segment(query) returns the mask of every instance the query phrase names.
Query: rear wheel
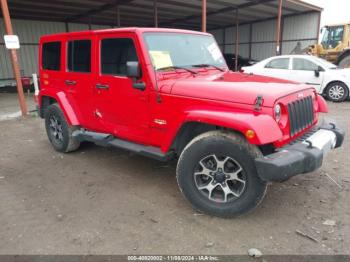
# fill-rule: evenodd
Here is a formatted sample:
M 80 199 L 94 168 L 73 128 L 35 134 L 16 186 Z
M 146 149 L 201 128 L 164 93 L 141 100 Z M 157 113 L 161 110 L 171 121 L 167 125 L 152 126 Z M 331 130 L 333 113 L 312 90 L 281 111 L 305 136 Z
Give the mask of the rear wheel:
M 266 192 L 267 184 L 258 177 L 255 167 L 254 159 L 261 156 L 261 152 L 255 147 L 246 142 L 244 138 L 239 135 L 231 133 L 216 131 L 212 131 L 203 134 L 192 140 L 186 147 L 180 156 L 177 168 L 177 178 L 179 186 L 184 196 L 192 205 L 195 209 L 208 214 L 223 217 L 232 217 L 243 214 L 257 206 L 262 200 Z
M 51 104 L 45 112 L 45 124 L 46 130 L 49 140 L 54 148 L 56 150 L 60 152 L 68 152 L 73 151 L 79 148 L 80 142 L 74 138 L 72 136 L 73 131 L 77 129 L 76 127 L 69 126 L 60 107 L 56 104 Z
M 327 97 L 330 101 L 337 102 L 341 102 L 347 99 L 349 94 L 349 90 L 348 88 L 344 83 L 340 82 L 334 82 L 330 84 L 329 85 L 326 90 L 326 93 Z

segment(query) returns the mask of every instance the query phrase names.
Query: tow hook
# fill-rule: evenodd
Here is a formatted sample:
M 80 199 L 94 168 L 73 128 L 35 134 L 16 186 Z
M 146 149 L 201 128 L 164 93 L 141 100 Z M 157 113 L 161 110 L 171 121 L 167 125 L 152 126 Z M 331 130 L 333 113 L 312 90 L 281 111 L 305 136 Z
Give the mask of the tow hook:
M 308 140 L 305 140 L 305 142 L 309 145 L 306 147 L 310 148 L 313 148 L 312 142 Z

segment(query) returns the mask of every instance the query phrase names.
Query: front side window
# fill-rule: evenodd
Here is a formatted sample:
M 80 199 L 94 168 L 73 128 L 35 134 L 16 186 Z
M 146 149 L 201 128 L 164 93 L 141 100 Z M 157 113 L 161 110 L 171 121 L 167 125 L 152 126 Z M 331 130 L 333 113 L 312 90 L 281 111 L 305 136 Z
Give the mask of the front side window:
M 89 40 L 76 40 L 72 41 L 68 41 L 68 57 L 67 55 L 68 64 L 67 62 L 68 71 L 75 72 L 91 72 L 91 41 Z
M 60 69 L 61 46 L 61 42 L 51 42 L 47 43 L 42 44 L 42 68 L 46 70 L 50 70 L 59 71 Z
M 201 65 L 212 65 L 220 67 L 227 67 L 226 63 L 218 46 L 213 37 L 208 35 L 177 33 L 145 33 L 144 37 L 153 66 L 157 69 L 176 67 L 191 67 Z
M 277 58 L 272 60 L 268 63 L 266 64 L 265 68 L 276 69 L 289 69 L 289 58 Z
M 300 58 L 294 58 L 293 61 L 293 70 L 313 71 L 318 70 L 318 65 L 308 60 Z
M 137 52 L 133 40 L 129 38 L 111 38 L 109 39 L 105 39 L 101 40 L 101 74 L 126 76 L 126 66 L 127 62 L 138 62 Z

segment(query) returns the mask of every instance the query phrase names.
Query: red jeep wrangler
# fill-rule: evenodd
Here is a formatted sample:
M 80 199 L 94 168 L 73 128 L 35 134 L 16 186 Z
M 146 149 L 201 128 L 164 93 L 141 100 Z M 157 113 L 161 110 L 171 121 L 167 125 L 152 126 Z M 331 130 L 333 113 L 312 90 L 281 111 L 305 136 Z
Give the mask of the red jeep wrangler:
M 327 112 L 327 106 L 324 100 L 312 87 L 282 80 L 238 73 L 230 72 L 212 35 L 205 33 L 181 30 L 146 28 L 124 28 L 50 35 L 40 39 L 40 92 L 38 98 L 40 116 L 44 118 L 48 137 L 54 148 L 60 152 L 69 152 L 77 149 L 82 141 L 91 141 L 98 145 L 122 148 L 163 161 L 177 158 L 177 181 L 183 194 L 195 209 L 217 216 L 230 217 L 244 213 L 255 207 L 262 201 L 269 181 L 283 181 L 295 175 L 310 172 L 320 167 L 325 153 L 329 150 L 341 146 L 345 133 L 332 122 L 318 123 L 318 112 Z

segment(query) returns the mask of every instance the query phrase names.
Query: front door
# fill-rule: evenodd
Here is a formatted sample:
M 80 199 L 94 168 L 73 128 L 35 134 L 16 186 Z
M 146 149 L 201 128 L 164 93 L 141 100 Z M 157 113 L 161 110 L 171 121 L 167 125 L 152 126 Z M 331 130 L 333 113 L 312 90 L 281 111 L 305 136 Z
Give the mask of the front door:
M 145 82 L 144 75 L 139 79 L 132 79 L 126 76 L 126 66 L 129 61 L 139 62 L 144 71 L 136 43 L 132 34 L 125 34 L 118 36 L 106 34 L 97 36 L 96 52 L 100 55 L 98 61 L 98 70 L 94 85 L 95 99 L 95 116 L 104 132 L 107 130 L 116 137 L 140 143 L 147 142 L 149 135 L 149 89 L 147 85 L 145 90 L 134 89 L 133 85 L 134 81 Z
M 295 81 L 311 85 L 315 88 L 317 92 L 320 92 L 323 79 L 324 75 L 324 71 L 322 70 L 318 70 L 320 69 L 318 65 L 313 62 L 303 58 L 293 58 L 292 65 L 291 78 Z

